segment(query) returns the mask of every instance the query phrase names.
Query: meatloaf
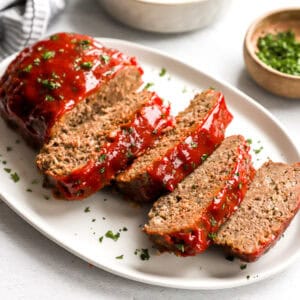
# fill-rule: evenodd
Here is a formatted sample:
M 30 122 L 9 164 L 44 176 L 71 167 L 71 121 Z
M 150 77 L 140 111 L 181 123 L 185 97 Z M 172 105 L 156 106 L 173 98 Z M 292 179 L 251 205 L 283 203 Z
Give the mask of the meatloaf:
M 151 145 L 161 133 L 163 129 L 172 124 L 172 119 L 169 114 L 171 108 L 167 105 L 164 105 L 162 99 L 158 97 L 155 93 L 144 91 L 140 93 L 132 93 L 111 107 L 105 109 L 106 114 L 100 115 L 94 115 L 92 119 L 76 126 L 76 130 L 70 129 L 66 127 L 64 132 L 51 138 L 43 147 L 37 157 L 37 165 L 41 172 L 47 175 L 48 179 L 55 188 L 56 193 L 60 196 L 66 199 L 81 199 L 86 197 L 108 184 L 114 176 L 116 172 L 126 167 L 134 158 L 143 153 L 146 148 Z
M 142 70 L 137 64 L 134 58 L 126 56 L 117 50 L 107 48 L 89 36 L 70 33 L 58 33 L 23 50 L 10 64 L 0 81 L 0 112 L 4 119 L 19 129 L 20 131 L 31 144 L 39 147 L 52 136 L 63 131 L 65 127 L 75 127 L 80 123 L 92 118 L 94 114 L 102 114 L 102 109 L 108 107 L 117 102 L 127 94 L 137 89 L 141 84 Z
M 207 90 L 202 93 L 195 96 L 188 107 L 176 117 L 176 125 L 171 131 L 167 131 L 158 141 L 153 148 L 149 149 L 144 155 L 135 160 L 133 164 L 124 172 L 117 176 L 116 181 L 118 189 L 132 200 L 143 202 L 154 200 L 165 191 L 172 191 L 181 180 L 190 173 L 208 157 L 221 142 L 224 138 L 224 132 L 233 117 L 227 109 L 224 97 L 221 93 L 213 90 Z
M 149 214 L 149 221 L 144 227 L 145 232 L 155 244 L 160 251 L 167 251 L 172 252 L 179 256 L 191 256 L 203 252 L 211 243 L 213 238 L 220 227 L 238 207 L 242 200 L 255 171 L 252 166 L 251 157 L 249 153 L 249 147 L 244 138 L 240 135 L 227 137 L 222 143 L 203 164 L 196 169 L 180 183 L 173 192 L 158 199 L 154 204 Z
M 240 207 L 220 229 L 216 235 L 214 241 L 215 244 L 223 247 L 236 256 L 246 261 L 251 262 L 256 260 L 271 247 L 282 234 L 292 220 L 299 209 L 300 205 L 300 163 L 289 165 L 282 163 L 276 163 L 269 161 L 264 164 L 257 172 L 255 177 Z

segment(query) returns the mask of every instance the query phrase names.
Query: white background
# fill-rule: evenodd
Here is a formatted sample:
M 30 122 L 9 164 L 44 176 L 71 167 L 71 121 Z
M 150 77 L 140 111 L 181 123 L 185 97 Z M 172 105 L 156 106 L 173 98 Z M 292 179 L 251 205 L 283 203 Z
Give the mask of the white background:
M 75 257 L 48 240 L 32 228 L 0 201 L 0 299 L 73 299 L 183 299 L 294 299 L 299 298 L 300 260 L 297 261 L 284 272 L 262 282 L 245 287 L 218 291 L 196 291 L 178 290 L 151 286 L 123 279 L 93 267 Z M 243 39 L 246 31 L 251 22 L 262 14 L 276 8 L 292 6 L 300 6 L 300 0 L 256 0 L 248 1 L 236 0 L 228 1 L 228 6 L 221 17 L 213 24 L 206 28 L 192 33 L 176 35 L 163 35 L 147 33 L 131 29 L 114 21 L 104 13 L 99 5 L 93 0 L 69 0 L 66 10 L 54 22 L 49 29 L 49 33 L 60 31 L 70 31 L 89 34 L 95 36 L 123 39 L 160 49 L 198 68 L 230 83 L 252 97 L 272 112 L 285 126 L 300 148 L 299 130 L 300 100 L 289 100 L 277 97 L 265 92 L 249 78 L 244 67 L 242 52 Z

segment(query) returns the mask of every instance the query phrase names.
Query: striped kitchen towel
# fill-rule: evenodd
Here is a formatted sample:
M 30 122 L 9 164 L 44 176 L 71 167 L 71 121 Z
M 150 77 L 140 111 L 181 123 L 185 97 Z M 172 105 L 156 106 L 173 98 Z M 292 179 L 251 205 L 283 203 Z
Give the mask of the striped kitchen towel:
M 43 36 L 50 21 L 60 12 L 65 8 L 65 0 L 0 0 L 0 60 L 4 59 L 7 56 L 31 44 Z

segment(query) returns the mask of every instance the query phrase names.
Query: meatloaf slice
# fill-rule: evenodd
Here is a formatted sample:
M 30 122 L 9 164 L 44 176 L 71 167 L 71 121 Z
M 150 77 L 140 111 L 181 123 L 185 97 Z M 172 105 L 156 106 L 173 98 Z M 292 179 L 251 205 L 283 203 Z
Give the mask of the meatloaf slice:
M 195 96 L 188 107 L 176 117 L 176 125 L 171 131 L 167 131 L 158 141 L 153 148 L 148 150 L 144 155 L 135 160 L 133 164 L 125 171 L 116 177 L 116 182 L 119 189 L 133 200 L 143 202 L 156 199 L 163 191 L 172 191 L 181 180 L 190 173 L 208 157 L 221 142 L 224 138 L 225 129 L 232 119 L 232 116 L 227 109 L 224 97 L 221 93 L 213 90 L 208 90 Z
M 57 33 L 23 50 L 10 64 L 0 80 L 0 113 L 7 122 L 15 126 L 32 145 L 40 146 L 52 136 L 63 131 L 65 127 L 75 126 L 93 117 L 94 114 L 102 114 L 102 107 L 108 107 L 117 102 L 126 94 L 135 90 L 141 85 L 141 78 L 142 70 L 137 64 L 134 58 L 126 56 L 117 50 L 106 48 L 97 41 L 89 36 L 71 33 Z
M 149 219 L 148 224 L 144 226 L 144 230 L 160 251 L 168 251 L 180 256 L 188 256 L 195 255 L 204 251 L 211 243 L 212 239 L 219 228 L 230 216 L 238 207 L 244 196 L 250 182 L 254 174 L 248 145 L 243 137 L 238 135 L 226 138 L 222 143 L 203 164 L 196 169 L 180 183 L 175 190 L 171 193 L 162 197 L 155 202 L 149 214 Z
M 246 261 L 251 262 L 256 260 L 272 246 L 281 235 L 293 219 L 300 207 L 300 163 L 289 165 L 282 163 L 276 163 L 269 161 L 264 164 L 257 172 L 255 177 L 240 207 L 220 229 L 216 235 L 214 241 L 215 244 L 223 247 L 228 251 Z
M 144 91 L 140 93 L 134 93 L 128 96 L 120 102 L 111 107 L 106 109 L 106 114 L 102 115 L 94 115 L 92 120 L 87 121 L 77 126 L 75 131 L 72 129 L 55 136 L 48 141 L 43 147 L 37 157 L 37 166 L 50 180 L 62 197 L 68 199 L 81 199 L 89 195 L 98 190 L 110 182 L 116 172 L 126 167 L 129 162 L 142 153 L 149 146 L 151 146 L 155 139 L 160 135 L 162 130 L 171 124 L 171 119 L 169 115 L 170 107 L 164 105 L 162 100 L 155 93 Z

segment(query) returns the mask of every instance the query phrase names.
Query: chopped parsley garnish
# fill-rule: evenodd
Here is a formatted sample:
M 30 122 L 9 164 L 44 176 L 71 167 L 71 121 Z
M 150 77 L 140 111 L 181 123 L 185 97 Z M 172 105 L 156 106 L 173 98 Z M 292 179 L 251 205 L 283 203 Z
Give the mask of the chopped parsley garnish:
M 211 226 L 216 226 L 217 224 L 217 223 L 216 219 L 212 216 L 210 219 L 210 222 Z
M 114 234 L 110 229 L 109 231 L 107 231 L 105 235 L 106 237 L 111 239 L 115 241 L 117 241 L 119 239 L 120 235 L 120 233 L 118 232 Z
M 250 275 L 248 275 L 246 276 L 247 280 L 250 279 Z
M 107 156 L 106 154 L 101 154 L 98 159 L 98 161 L 102 163 L 103 162 L 106 160 Z
M 19 175 L 15 172 L 10 175 L 11 178 L 15 183 L 19 181 L 20 179 Z
M 57 34 L 53 34 L 55 35 L 50 36 L 50 39 L 53 40 L 58 40 L 59 36 Z
M 23 67 L 23 70 L 24 72 L 29 73 L 30 72 L 32 68 L 32 64 L 27 65 L 24 69 Z
M 141 249 L 136 249 L 134 253 L 135 255 L 139 255 L 140 259 L 144 261 L 144 260 L 148 260 L 150 259 L 150 255 L 149 254 L 148 249 L 144 248 L 146 249 L 143 248 Z
M 215 90 L 215 87 L 211 86 L 207 89 L 214 90 Z
M 255 154 L 259 154 L 263 149 L 262 145 L 260 148 L 256 149 L 253 150 Z
M 236 172 L 234 175 L 238 177 L 239 177 L 240 173 L 239 175 L 239 172 Z
M 11 173 L 11 169 L 7 168 L 4 168 L 4 171 L 8 173 Z
M 122 231 L 123 230 L 124 231 L 128 231 L 127 227 L 123 227 Z
M 103 240 L 103 236 L 99 237 L 99 241 L 101 244 Z
M 144 90 L 148 90 L 150 87 L 154 86 L 154 83 L 153 82 L 149 82 L 145 85 Z
M 86 207 L 84 210 L 85 214 L 86 213 L 90 212 L 90 207 Z
M 81 68 L 88 70 L 89 70 L 93 67 L 93 63 L 89 61 L 88 62 L 84 62 L 81 64 Z
M 48 94 L 45 96 L 45 101 L 51 102 L 55 100 L 55 98 Z
M 48 80 L 50 79 L 45 79 L 40 81 L 43 86 L 43 87 L 47 88 L 51 90 L 57 89 L 61 87 L 61 85 L 58 81 L 54 81 L 53 79 Z
M 242 189 L 242 185 L 243 186 L 241 182 L 239 182 L 238 187 L 240 189 Z
M 50 198 L 48 195 L 44 195 L 44 198 L 45 200 L 49 200 Z
M 117 259 L 123 259 L 124 255 L 120 255 L 118 256 L 114 257 Z
M 2 164 L 6 165 L 8 163 L 4 160 L 3 159 Z
M 105 167 L 103 167 L 99 170 L 100 174 L 103 174 L 105 171 Z
M 47 51 L 42 54 L 42 58 L 45 60 L 48 60 L 54 57 L 55 55 L 55 51 Z
M 241 266 L 240 264 L 240 269 L 243 270 L 247 268 L 247 264 L 242 264 Z
M 185 249 L 184 244 L 182 243 L 178 244 L 175 244 L 176 248 L 183 253 L 184 253 Z
M 203 162 L 208 158 L 208 154 L 203 154 L 201 157 L 201 161 Z
M 78 40 L 78 45 L 81 46 L 82 49 L 85 50 L 89 48 L 90 46 L 90 41 L 88 40 L 80 40 L 79 42 Z
M 102 54 L 101 53 L 100 58 L 103 62 L 104 61 L 105 64 L 108 64 L 110 60 L 110 57 L 108 55 Z
M 7 153 L 8 152 L 12 151 L 12 147 L 8 146 L 6 148 Z
M 28 192 L 32 192 L 32 189 L 28 188 L 25 190 Z
M 215 232 L 213 233 L 209 232 L 211 233 L 208 233 L 208 237 L 212 240 L 214 240 L 215 239 L 217 234 Z
M 159 74 L 160 77 L 162 77 L 166 74 L 167 70 L 164 68 L 162 68 Z
M 248 138 L 250 139 L 246 139 L 246 141 L 249 145 L 252 144 L 252 139 Z
M 233 260 L 234 262 L 234 256 L 230 255 L 229 255 L 225 257 L 225 259 L 232 262 Z
M 97 219 L 92 219 L 92 222 L 95 222 L 96 220 Z
M 130 150 L 129 149 L 126 153 L 126 157 L 128 158 L 132 158 L 134 156 Z

